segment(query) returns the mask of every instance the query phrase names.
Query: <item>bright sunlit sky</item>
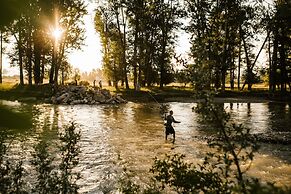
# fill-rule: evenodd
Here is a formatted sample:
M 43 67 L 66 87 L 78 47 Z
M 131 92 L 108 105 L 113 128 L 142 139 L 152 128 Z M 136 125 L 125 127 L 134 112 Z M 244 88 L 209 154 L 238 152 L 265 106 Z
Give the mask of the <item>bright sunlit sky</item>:
M 70 53 L 69 58 L 69 63 L 73 65 L 75 68 L 79 68 L 82 72 L 90 72 L 92 69 L 101 68 L 102 58 L 102 54 L 101 49 L 102 49 L 99 36 L 96 32 L 94 26 L 94 17 L 95 13 L 94 11 L 96 7 L 94 3 L 89 3 L 87 9 L 89 14 L 84 17 L 85 28 L 86 30 L 85 35 L 86 37 L 85 42 L 83 47 L 82 45 L 82 50 L 75 50 Z

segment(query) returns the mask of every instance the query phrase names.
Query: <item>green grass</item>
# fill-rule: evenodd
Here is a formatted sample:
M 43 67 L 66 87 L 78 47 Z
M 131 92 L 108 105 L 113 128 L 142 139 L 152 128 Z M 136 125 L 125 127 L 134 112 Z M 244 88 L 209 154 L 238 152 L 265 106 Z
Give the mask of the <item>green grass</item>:
M 0 99 L 19 100 L 26 98 L 26 99 L 31 98 L 40 99 L 51 96 L 51 91 L 52 93 L 51 86 L 50 86 L 46 84 L 42 85 L 33 85 L 31 86 L 27 85 L 21 86 L 17 84 L 7 83 L 2 83 L 4 84 L 0 84 Z
M 1 84 L 0 85 L 0 91 L 9 91 L 13 89 L 13 88 L 17 86 L 17 84 L 9 83 L 3 83 Z

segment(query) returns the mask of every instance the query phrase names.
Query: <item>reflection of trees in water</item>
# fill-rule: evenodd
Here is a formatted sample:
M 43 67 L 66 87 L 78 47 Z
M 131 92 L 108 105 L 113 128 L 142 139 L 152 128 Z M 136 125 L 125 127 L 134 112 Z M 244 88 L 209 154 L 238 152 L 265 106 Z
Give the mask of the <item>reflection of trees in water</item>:
M 291 132 L 291 118 L 290 103 L 289 105 L 286 103 L 279 103 L 271 102 L 269 103 L 268 104 L 269 116 L 268 123 L 270 127 L 271 130 L 277 132 Z
M 247 103 L 247 116 L 250 117 L 251 115 L 251 111 L 252 113 L 251 108 L 251 103 Z
M 34 120 L 33 119 L 34 129 L 37 134 L 43 137 L 51 138 L 55 139 L 58 138 L 58 131 L 61 118 L 61 111 L 59 106 L 55 106 L 48 105 L 50 106 L 44 105 L 40 105 L 38 106 L 34 106 L 33 116 Z
M 6 131 L 7 132 L 14 134 L 21 134 L 25 133 L 30 129 L 32 128 L 32 119 L 33 117 L 31 111 L 32 113 L 32 108 L 26 104 L 24 104 L 16 102 L 4 101 L 0 100 L 0 129 L 2 129 Z
M 217 133 L 217 129 L 218 123 L 216 123 L 211 120 L 206 119 L 203 115 L 203 113 L 198 113 L 198 117 L 199 116 L 197 120 L 198 126 L 198 130 L 199 130 L 201 135 L 204 135 L 211 136 Z M 226 110 L 225 109 L 224 103 L 215 103 L 213 105 L 217 113 L 222 113 Z M 204 106 L 207 104 L 204 102 L 201 102 L 197 103 L 197 106 Z

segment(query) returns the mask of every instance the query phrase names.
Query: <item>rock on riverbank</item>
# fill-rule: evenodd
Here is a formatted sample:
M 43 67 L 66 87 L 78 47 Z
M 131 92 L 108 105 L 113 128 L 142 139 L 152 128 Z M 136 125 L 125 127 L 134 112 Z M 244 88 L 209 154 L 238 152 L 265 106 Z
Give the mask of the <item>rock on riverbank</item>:
M 89 105 L 98 104 L 115 104 L 124 103 L 128 102 L 121 97 L 122 96 L 116 95 L 111 95 L 110 91 L 105 89 L 101 89 L 92 87 L 78 86 L 64 86 L 59 88 L 55 95 L 51 97 L 50 101 L 54 104 L 68 104 L 72 105 L 77 104 L 91 104 Z

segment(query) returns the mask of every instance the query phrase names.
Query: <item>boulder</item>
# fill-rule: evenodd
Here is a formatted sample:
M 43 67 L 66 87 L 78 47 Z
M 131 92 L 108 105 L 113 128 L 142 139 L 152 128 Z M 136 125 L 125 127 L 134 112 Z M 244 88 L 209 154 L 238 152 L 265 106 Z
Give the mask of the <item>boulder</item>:
M 65 102 L 63 101 L 68 98 L 70 95 L 69 93 L 65 93 L 61 95 L 56 98 L 56 102 L 59 103 Z

